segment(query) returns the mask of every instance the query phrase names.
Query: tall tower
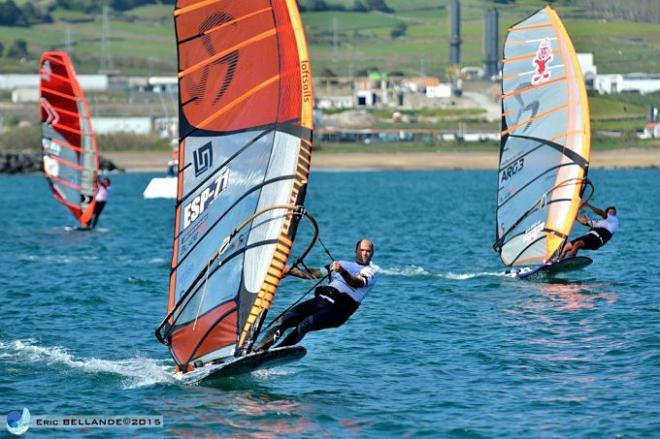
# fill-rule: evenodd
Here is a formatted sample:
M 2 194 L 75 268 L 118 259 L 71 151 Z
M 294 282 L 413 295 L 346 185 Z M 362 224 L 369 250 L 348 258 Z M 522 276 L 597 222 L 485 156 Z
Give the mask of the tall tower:
M 103 6 L 102 19 L 101 53 L 101 59 L 100 72 L 109 73 L 113 71 L 113 64 L 111 43 L 110 36 L 110 24 L 109 19 L 110 9 L 107 3 Z
M 450 51 L 450 63 L 452 66 L 456 66 L 460 64 L 460 46 L 461 42 L 460 31 L 460 4 L 459 0 L 452 0 L 451 7 L 450 37 L 449 39 Z
M 65 30 L 65 37 L 64 42 L 65 50 L 73 59 L 72 44 L 72 36 L 71 27 L 70 25 L 66 25 Z
M 484 74 L 485 78 L 490 79 L 498 74 L 499 54 L 499 18 L 497 9 L 489 9 L 485 11 L 484 20 L 485 27 L 484 36 L 484 54 L 485 58 L 484 63 Z

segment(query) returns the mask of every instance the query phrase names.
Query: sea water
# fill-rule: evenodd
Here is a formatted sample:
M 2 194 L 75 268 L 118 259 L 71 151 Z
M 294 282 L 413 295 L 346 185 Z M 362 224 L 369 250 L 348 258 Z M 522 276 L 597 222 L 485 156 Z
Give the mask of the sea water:
M 171 378 L 173 363 L 166 348 L 152 335 L 165 313 L 172 240 L 174 200 L 143 200 L 142 193 L 153 174 L 112 175 L 112 194 L 95 232 L 77 232 L 71 215 L 53 199 L 44 178 L 36 176 L 0 176 L 0 225 L 3 232 L 0 261 L 0 414 L 27 407 L 33 416 L 126 415 L 163 416 L 163 427 L 133 430 L 126 428 L 73 430 L 77 434 L 99 437 L 426 437 L 658 437 L 660 433 L 660 231 L 660 170 L 593 170 L 590 175 L 597 188 L 592 203 L 597 206 L 617 205 L 622 230 L 600 251 L 590 253 L 595 263 L 554 282 L 521 282 L 503 275 L 504 268 L 492 249 L 497 178 L 495 172 L 458 170 L 430 172 L 313 172 L 306 204 L 321 226 L 321 238 L 336 259 L 352 259 L 355 240 L 365 237 L 375 241 L 375 263 L 381 267 L 380 279 L 361 307 L 342 328 L 309 334 L 302 342 L 309 354 L 295 363 L 210 385 L 185 386 Z M 306 281 L 286 278 L 278 294 L 273 314 L 298 298 L 311 285 Z M 33 437 L 69 437 L 71 430 L 32 430 Z M 330 257 L 318 249 L 308 259 L 310 265 L 326 264 Z M 311 234 L 304 225 L 297 240 L 299 252 Z

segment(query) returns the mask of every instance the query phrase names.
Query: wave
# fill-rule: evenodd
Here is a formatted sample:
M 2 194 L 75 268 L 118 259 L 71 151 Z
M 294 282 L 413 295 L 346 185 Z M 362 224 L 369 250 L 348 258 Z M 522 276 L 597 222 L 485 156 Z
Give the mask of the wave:
M 27 255 L 19 255 L 17 259 L 24 262 L 37 262 L 55 264 L 70 264 L 80 262 L 84 262 L 100 260 L 100 256 L 90 255 L 74 255 L 76 256 L 59 254 L 53 255 Z
M 37 345 L 33 340 L 18 340 L 10 342 L 0 342 L 0 358 L 10 358 L 15 361 L 53 365 L 62 365 L 88 373 L 107 373 L 119 376 L 122 380 L 122 388 L 131 389 L 161 383 L 171 383 L 174 379 L 169 371 L 171 367 L 165 361 L 139 357 L 123 360 L 106 360 L 94 358 L 77 358 L 62 347 L 45 347 Z
M 443 276 L 448 279 L 457 280 L 466 280 L 479 277 L 498 277 L 509 276 L 506 272 L 487 272 L 465 273 L 455 273 L 449 272 Z
M 410 265 L 410 266 L 387 268 L 382 268 L 380 271 L 381 274 L 393 276 L 413 277 L 424 276 L 432 276 L 434 275 L 423 268 L 415 265 Z
M 83 231 L 87 232 L 89 230 L 81 230 L 80 226 L 72 227 L 74 226 L 66 226 L 62 227 L 57 227 L 52 230 L 58 231 L 62 230 L 68 232 L 78 232 Z M 106 233 L 110 232 L 110 228 L 96 227 L 93 231 L 97 233 Z
M 507 276 L 507 273 L 503 272 L 480 272 L 458 273 L 453 272 L 435 273 L 429 271 L 422 267 L 414 265 L 400 267 L 386 268 L 380 270 L 380 273 L 390 276 L 415 277 L 436 277 L 451 280 L 467 280 L 479 277 L 498 277 Z
M 170 263 L 169 259 L 163 257 L 159 257 L 141 258 L 127 255 L 123 255 L 116 258 L 115 259 L 116 262 L 124 266 L 139 266 L 147 264 L 157 266 L 169 267 Z

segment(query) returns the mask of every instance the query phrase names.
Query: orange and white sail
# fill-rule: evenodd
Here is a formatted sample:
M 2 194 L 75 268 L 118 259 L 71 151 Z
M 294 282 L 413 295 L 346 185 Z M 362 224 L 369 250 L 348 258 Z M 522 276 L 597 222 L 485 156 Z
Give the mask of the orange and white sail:
M 97 146 L 93 130 L 89 108 L 82 89 L 79 84 L 70 58 L 66 52 L 50 51 L 42 54 L 39 65 L 40 85 L 40 108 L 42 132 L 42 140 L 43 170 L 55 198 L 67 207 L 84 228 L 91 218 L 94 208 L 99 163 Z
M 303 204 L 310 167 L 313 120 L 312 78 L 304 32 L 295 0 L 261 0 L 239 1 L 178 0 L 174 12 L 178 57 L 179 99 L 179 130 L 178 187 L 171 275 L 167 318 L 157 331 L 157 337 L 168 345 L 175 361 L 183 370 L 247 353 L 259 332 L 261 324 L 274 298 L 295 238 L 299 217 L 288 208 Z
M 589 164 L 590 144 L 590 127 L 588 101 L 582 74 L 573 45 L 555 10 L 547 6 L 510 28 L 505 42 L 502 77 L 502 124 L 497 206 L 496 242 L 494 246 L 507 266 L 541 264 L 551 259 L 563 245 L 570 232 L 579 209 Z

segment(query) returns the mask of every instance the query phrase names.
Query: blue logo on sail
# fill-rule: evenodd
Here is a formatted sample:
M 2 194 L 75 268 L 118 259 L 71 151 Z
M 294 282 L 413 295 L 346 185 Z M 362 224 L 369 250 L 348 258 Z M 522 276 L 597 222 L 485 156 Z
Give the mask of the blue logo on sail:
M 196 178 L 212 167 L 213 161 L 212 143 L 209 142 L 193 152 L 193 161 Z
M 30 411 L 24 407 L 22 411 L 15 410 L 8 413 L 6 419 L 6 426 L 8 431 L 12 434 L 17 435 L 21 435 L 25 433 L 29 429 L 30 423 Z

